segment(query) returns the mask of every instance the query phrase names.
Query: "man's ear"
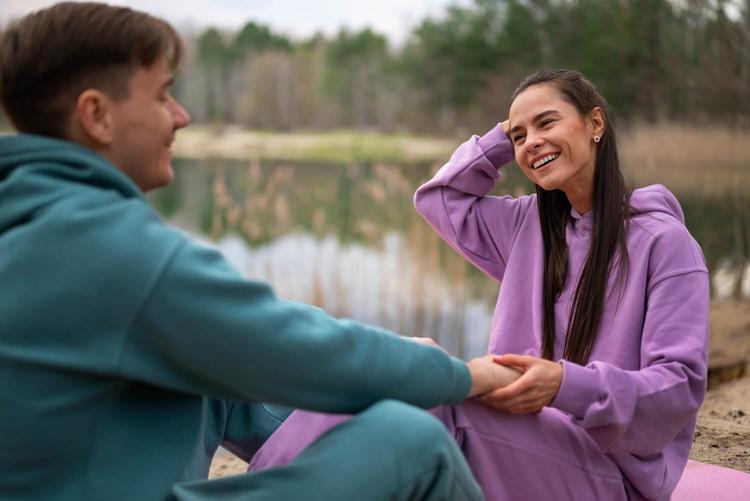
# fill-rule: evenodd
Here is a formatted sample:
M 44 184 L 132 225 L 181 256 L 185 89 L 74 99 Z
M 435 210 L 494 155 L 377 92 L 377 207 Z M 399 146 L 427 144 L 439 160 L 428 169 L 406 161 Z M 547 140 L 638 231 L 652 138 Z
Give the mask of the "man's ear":
M 111 144 L 113 140 L 113 130 L 112 101 L 101 91 L 94 89 L 88 89 L 80 94 L 76 102 L 74 113 L 74 120 L 78 122 L 79 130 L 87 136 L 87 139 L 99 146 L 107 146 Z
M 592 136 L 597 136 L 602 137 L 605 131 L 605 121 L 604 112 L 601 107 L 598 106 L 593 108 L 589 116 L 591 131 Z

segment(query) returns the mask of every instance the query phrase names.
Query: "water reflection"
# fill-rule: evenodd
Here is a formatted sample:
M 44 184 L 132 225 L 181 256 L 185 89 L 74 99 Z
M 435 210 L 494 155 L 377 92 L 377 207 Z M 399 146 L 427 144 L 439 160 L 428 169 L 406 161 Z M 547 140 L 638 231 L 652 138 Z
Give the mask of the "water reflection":
M 487 303 L 467 296 L 465 288 L 457 287 L 440 274 L 426 272 L 424 264 L 410 252 L 403 237 L 395 233 L 387 234 L 380 248 L 372 248 L 356 243 L 342 244 L 336 236 L 328 235 L 321 239 L 305 233 L 291 233 L 269 243 L 250 248 L 243 239 L 233 235 L 224 236 L 217 245 L 231 263 L 247 277 L 270 282 L 282 297 L 319 306 L 335 316 L 351 318 L 383 327 L 406 335 L 433 337 L 452 354 L 467 358 L 485 353 L 491 318 L 491 309 Z

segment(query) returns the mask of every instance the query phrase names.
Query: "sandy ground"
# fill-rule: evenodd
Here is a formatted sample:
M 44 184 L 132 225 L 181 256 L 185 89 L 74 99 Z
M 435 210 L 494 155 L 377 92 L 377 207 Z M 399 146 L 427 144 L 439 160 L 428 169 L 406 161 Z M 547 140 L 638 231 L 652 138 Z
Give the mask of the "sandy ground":
M 209 478 L 216 478 L 233 475 L 246 472 L 248 464 L 227 451 L 221 450 L 215 455 L 209 474 Z
M 711 388 L 699 413 L 697 430 L 692 451 L 691 458 L 702 462 L 720 465 L 750 473 L 750 376 L 745 373 L 750 355 L 750 302 L 729 302 L 712 306 L 711 317 L 712 329 L 709 384 Z M 213 461 L 210 474 L 213 478 L 246 472 L 247 464 L 226 451 L 221 451 Z
M 713 306 L 711 313 L 711 348 L 709 362 L 709 391 L 699 413 L 697 430 L 692 451 L 691 458 L 708 463 L 720 465 L 750 473 L 750 378 L 747 373 L 747 365 L 750 358 L 750 302 L 729 302 Z
M 699 414 L 698 425 L 690 458 L 703 462 L 720 465 L 750 473 L 750 378 L 744 378 L 740 380 L 723 384 L 709 392 Z

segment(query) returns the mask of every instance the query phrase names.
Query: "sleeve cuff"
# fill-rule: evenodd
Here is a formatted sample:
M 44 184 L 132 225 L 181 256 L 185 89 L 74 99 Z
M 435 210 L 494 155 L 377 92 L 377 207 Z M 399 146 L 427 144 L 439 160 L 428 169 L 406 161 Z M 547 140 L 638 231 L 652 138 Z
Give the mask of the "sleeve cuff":
M 501 124 L 497 124 L 494 128 L 478 139 L 478 144 L 484 153 L 486 157 L 497 170 L 512 161 L 514 157 L 514 149 L 511 142 L 504 132 Z
M 597 371 L 591 368 L 585 367 L 563 360 L 560 362 L 563 366 L 563 375 L 561 385 L 556 396 L 550 404 L 551 406 L 568 413 L 577 418 L 582 419 L 591 405 L 600 400 L 598 385 Z
M 465 362 L 455 357 L 451 357 L 451 361 L 454 367 L 456 375 L 453 386 L 447 396 L 446 405 L 456 405 L 464 401 L 468 396 L 471 389 L 472 382 L 469 370 Z

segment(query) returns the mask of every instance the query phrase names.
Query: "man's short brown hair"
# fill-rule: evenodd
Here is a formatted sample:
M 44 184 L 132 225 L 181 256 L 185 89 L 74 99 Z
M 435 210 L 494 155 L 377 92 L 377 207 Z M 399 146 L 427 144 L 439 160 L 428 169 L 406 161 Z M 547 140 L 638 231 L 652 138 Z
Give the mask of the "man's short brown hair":
M 130 77 L 140 68 L 147 68 L 163 58 L 173 70 L 177 67 L 182 57 L 182 44 L 178 34 L 167 22 L 144 13 L 125 8 L 96 3 L 82 3 L 64 2 L 33 13 L 11 24 L 0 35 L 0 104 L 15 127 L 21 132 L 64 138 L 68 135 L 68 122 L 80 94 L 87 89 L 94 88 L 101 90 L 114 99 L 128 98 Z

